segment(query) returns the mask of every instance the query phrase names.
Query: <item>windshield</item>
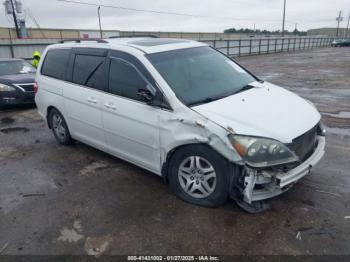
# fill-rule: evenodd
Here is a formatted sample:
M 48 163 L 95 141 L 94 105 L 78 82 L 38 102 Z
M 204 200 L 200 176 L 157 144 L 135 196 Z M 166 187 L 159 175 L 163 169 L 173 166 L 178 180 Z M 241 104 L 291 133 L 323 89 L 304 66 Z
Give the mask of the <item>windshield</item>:
M 30 64 L 28 62 L 19 60 L 14 60 L 16 61 L 0 61 L 0 76 L 7 75 L 22 74 L 31 73 L 35 73 L 36 71 L 34 67 Z
M 234 62 L 222 54 L 209 47 L 199 47 L 170 51 L 148 55 L 148 58 L 176 94 L 178 98 L 182 100 L 186 105 L 191 106 L 209 102 L 234 94 L 246 88 L 248 84 L 257 80 Z

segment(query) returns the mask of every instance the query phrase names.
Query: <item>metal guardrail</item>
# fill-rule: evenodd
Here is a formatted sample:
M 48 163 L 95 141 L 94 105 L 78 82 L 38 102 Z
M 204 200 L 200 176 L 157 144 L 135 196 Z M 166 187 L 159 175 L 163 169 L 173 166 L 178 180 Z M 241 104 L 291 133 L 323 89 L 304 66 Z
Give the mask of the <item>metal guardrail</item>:
M 329 38 L 321 37 L 323 38 L 307 37 L 296 37 L 294 38 L 271 38 L 249 39 L 225 40 L 212 40 L 200 41 L 206 43 L 210 45 L 214 48 L 220 51 L 228 56 L 235 57 L 245 56 L 266 54 L 292 51 L 309 49 L 314 48 L 318 48 L 329 47 L 335 38 Z
M 229 40 L 200 40 L 206 43 L 225 54 L 232 57 L 267 54 L 280 52 L 301 50 L 315 48 L 329 47 L 334 39 L 335 38 L 317 37 L 293 37 L 295 38 L 286 37 L 284 38 L 252 38 Z M 7 58 L 11 57 L 22 58 L 31 58 L 34 51 L 37 50 L 41 52 L 45 49 L 47 45 L 59 42 L 62 39 L 0 39 L 0 58 Z

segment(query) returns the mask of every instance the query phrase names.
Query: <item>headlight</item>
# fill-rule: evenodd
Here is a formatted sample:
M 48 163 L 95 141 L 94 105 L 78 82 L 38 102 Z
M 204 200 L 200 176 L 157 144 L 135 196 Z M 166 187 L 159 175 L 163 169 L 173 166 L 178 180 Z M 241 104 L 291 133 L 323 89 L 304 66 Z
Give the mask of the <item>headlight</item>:
M 7 92 L 16 91 L 16 89 L 10 86 L 8 86 L 4 84 L 0 84 L 0 92 Z
M 247 164 L 253 167 L 259 168 L 295 162 L 299 160 L 297 156 L 283 144 L 280 142 L 275 140 L 255 137 L 246 136 L 238 135 L 232 135 L 229 137 L 233 146 Z

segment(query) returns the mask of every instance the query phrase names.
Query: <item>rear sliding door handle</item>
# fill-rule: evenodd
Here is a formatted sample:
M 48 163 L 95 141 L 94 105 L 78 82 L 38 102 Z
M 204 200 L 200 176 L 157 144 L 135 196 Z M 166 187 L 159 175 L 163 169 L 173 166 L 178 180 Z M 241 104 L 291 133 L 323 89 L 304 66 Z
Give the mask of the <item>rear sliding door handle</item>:
M 114 110 L 116 110 L 116 106 L 112 104 L 108 103 L 105 103 L 104 106 L 109 109 Z
M 89 97 L 87 100 L 88 102 L 93 104 L 97 104 L 97 100 L 94 98 L 93 97 Z

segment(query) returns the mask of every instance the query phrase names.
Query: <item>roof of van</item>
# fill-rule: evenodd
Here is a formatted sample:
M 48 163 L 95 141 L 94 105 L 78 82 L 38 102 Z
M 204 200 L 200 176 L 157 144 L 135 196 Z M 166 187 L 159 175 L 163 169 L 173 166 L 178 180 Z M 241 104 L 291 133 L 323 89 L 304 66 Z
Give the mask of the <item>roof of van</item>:
M 114 38 L 104 39 L 100 42 L 97 42 L 98 45 L 109 44 L 113 49 L 113 46 L 120 46 L 120 45 L 132 47 L 142 51 L 148 54 L 168 51 L 187 48 L 196 47 L 207 46 L 207 44 L 195 41 L 183 39 L 164 38 L 144 37 L 121 37 L 119 38 Z M 97 43 L 90 40 L 85 41 L 81 39 L 81 42 L 75 43 L 74 46 L 80 45 L 78 44 Z M 73 41 L 67 40 L 66 44 Z M 104 43 L 100 43 L 103 41 Z
M 133 47 L 143 51 L 148 54 L 173 50 L 187 48 L 203 46 L 206 46 L 206 44 L 195 41 L 183 39 L 164 38 L 144 37 L 136 38 L 138 37 L 133 37 L 129 38 L 121 38 L 103 39 L 111 44 L 125 45 Z

